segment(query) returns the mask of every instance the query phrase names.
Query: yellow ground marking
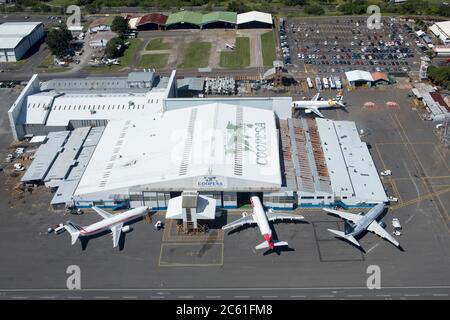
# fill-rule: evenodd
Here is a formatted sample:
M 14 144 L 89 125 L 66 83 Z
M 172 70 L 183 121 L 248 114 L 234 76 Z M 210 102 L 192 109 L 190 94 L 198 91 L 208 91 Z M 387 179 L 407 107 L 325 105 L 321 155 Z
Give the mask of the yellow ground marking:
M 434 197 L 436 198 L 443 209 L 445 213 L 444 217 L 439 209 L 438 211 L 439 213 L 444 220 L 445 221 L 445 225 L 449 233 L 450 231 L 447 221 L 449 220 L 449 218 L 448 213 L 439 196 L 440 195 L 449 191 L 450 191 L 450 187 L 448 190 L 444 189 L 434 193 L 430 193 L 428 194 L 423 196 L 419 196 L 419 197 L 406 202 L 404 203 L 408 203 L 413 200 L 415 200 L 411 203 L 415 203 L 422 200 L 430 197 Z M 409 138 L 406 134 L 406 132 L 402 124 L 398 118 L 397 114 L 394 115 L 390 115 L 392 118 L 399 126 L 403 135 L 403 140 L 405 140 L 409 145 L 410 143 Z M 413 159 L 415 155 L 415 157 L 423 173 L 424 172 L 425 173 L 424 167 L 421 162 L 413 146 L 409 147 L 411 148 L 407 148 L 409 154 L 413 153 Z
M 406 206 L 408 206 L 419 202 L 425 200 L 450 192 L 450 187 L 447 187 L 447 188 L 434 192 L 419 196 L 419 197 L 412 199 L 396 205 L 390 207 L 391 210 L 397 210 Z M 447 219 L 449 219 L 450 220 L 449 216 L 447 214 Z
M 380 159 L 382 163 L 384 171 L 385 169 L 386 171 L 386 167 L 387 168 L 383 158 L 380 151 L 378 147 L 378 144 L 375 144 L 375 148 L 377 152 L 378 156 Z
M 159 267 L 190 267 L 194 266 L 205 267 L 215 266 L 215 267 L 224 265 L 223 264 L 224 258 L 224 244 L 222 243 L 215 243 L 212 245 L 218 245 L 221 247 L 220 250 L 220 263 L 209 263 L 211 264 L 205 263 L 206 264 L 200 263 L 180 263 L 162 262 L 162 258 L 163 250 L 165 246 L 175 246 L 200 245 L 197 243 L 172 243 L 168 244 L 162 243 L 161 246 L 158 264 Z
M 404 202 L 403 201 L 397 185 L 395 181 L 392 179 L 390 179 L 391 184 L 394 190 L 394 194 L 395 193 L 397 198 L 398 198 L 400 203 Z

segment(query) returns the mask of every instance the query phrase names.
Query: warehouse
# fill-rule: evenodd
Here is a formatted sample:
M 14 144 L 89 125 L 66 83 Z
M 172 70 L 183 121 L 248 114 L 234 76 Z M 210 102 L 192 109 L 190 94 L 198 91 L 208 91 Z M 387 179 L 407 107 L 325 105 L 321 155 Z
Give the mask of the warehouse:
M 345 72 L 346 77 L 348 82 L 350 86 L 363 86 L 365 85 L 369 87 L 371 86 L 374 80 L 371 73 L 367 71 L 359 70 L 353 70 L 351 71 Z
M 223 12 L 218 11 L 204 14 L 202 18 L 202 29 L 208 29 L 221 28 L 225 29 L 230 28 L 235 28 L 237 21 L 237 14 L 233 12 Z
M 14 62 L 19 60 L 37 43 L 43 39 L 44 35 L 44 25 L 40 22 L 7 22 L 0 25 L 0 62 Z
M 450 21 L 445 21 L 443 22 L 438 22 L 434 24 L 429 28 L 432 33 L 437 37 L 445 44 L 450 44 Z
M 272 15 L 267 13 L 255 11 L 243 13 L 237 15 L 237 25 L 238 29 L 242 29 L 263 28 L 272 28 L 273 21 L 272 19 Z
M 20 140 L 27 134 L 44 135 L 50 132 L 94 125 L 103 127 L 109 120 L 123 118 L 127 116 L 150 116 L 163 109 L 163 99 L 174 96 L 176 87 L 175 72 L 169 77 L 160 77 L 152 72 L 131 72 L 127 77 L 106 77 L 102 78 L 90 77 L 82 79 L 55 79 L 41 84 L 38 75 L 33 76 L 8 112 L 9 121 L 15 140 Z
M 249 203 L 250 195 L 256 193 L 262 198 L 265 205 L 278 209 L 293 209 L 297 207 L 320 207 L 342 202 L 350 206 L 363 206 L 388 200 L 365 142 L 360 141 L 357 128 L 353 122 L 318 119 L 282 119 L 278 129 L 276 116 L 272 111 L 224 104 L 217 102 L 201 106 L 178 110 L 167 111 L 149 121 L 145 117 L 110 121 L 107 126 L 73 196 L 75 205 L 82 207 L 94 205 L 115 206 L 128 202 L 131 207 L 146 205 L 158 209 L 166 209 L 171 198 L 177 197 L 184 191 L 194 191 L 215 199 L 217 207 L 236 208 Z
M 141 30 L 161 30 L 165 28 L 166 22 L 168 18 L 169 17 L 165 15 L 160 13 L 151 13 L 143 16 L 139 18 L 135 24 L 136 29 Z
M 176 13 L 170 14 L 166 22 L 166 30 L 175 29 L 201 29 L 203 15 L 200 13 L 189 11 L 182 11 Z
M 96 205 L 110 207 L 132 207 L 147 205 L 157 209 L 167 209 L 170 199 L 177 198 L 184 192 L 192 192 L 215 200 L 216 207 L 235 208 L 248 204 L 251 194 L 258 194 L 266 206 L 287 210 L 298 207 L 327 206 L 342 202 L 349 206 L 364 206 L 387 200 L 376 169 L 365 143 L 361 141 L 354 122 L 319 119 L 291 119 L 292 99 L 288 97 L 184 98 L 177 97 L 176 71 L 169 78 L 159 77 L 153 73 L 130 73 L 128 77 L 116 78 L 57 79 L 40 84 L 37 75 L 32 78 L 10 110 L 9 115 L 13 132 L 18 139 L 28 134 L 48 135 L 48 142 L 42 145 L 44 151 L 38 151 L 35 164 L 31 164 L 31 172 L 26 174 L 27 180 L 57 189 L 52 205 L 75 205 L 81 207 Z M 88 139 L 91 134 L 97 138 Z M 87 145 L 88 140 L 96 141 Z

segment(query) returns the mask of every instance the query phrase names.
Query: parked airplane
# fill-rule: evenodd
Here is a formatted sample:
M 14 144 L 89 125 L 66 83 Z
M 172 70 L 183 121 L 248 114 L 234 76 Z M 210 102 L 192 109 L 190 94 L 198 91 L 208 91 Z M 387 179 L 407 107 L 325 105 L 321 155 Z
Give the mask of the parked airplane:
M 235 46 L 231 44 L 227 43 L 225 43 L 226 47 L 232 50 L 236 49 L 235 48 Z
M 243 217 L 226 225 L 222 227 L 222 230 L 232 229 L 241 226 L 248 224 L 257 224 L 263 237 L 266 240 L 254 248 L 259 249 L 269 248 L 273 250 L 275 246 L 286 246 L 289 244 L 287 242 L 275 240 L 275 242 L 272 238 L 272 231 L 269 225 L 269 221 L 282 220 L 302 220 L 305 218 L 303 216 L 290 214 L 280 213 L 275 213 L 271 210 L 265 212 L 260 200 L 258 196 L 253 196 L 250 198 L 253 208 L 253 213 L 249 215 L 244 212 Z
M 324 117 L 322 113 L 318 109 L 325 108 L 329 108 L 338 106 L 344 108 L 345 108 L 345 104 L 342 101 L 342 97 L 343 99 L 342 93 L 338 93 L 334 99 L 324 100 L 325 101 L 318 100 L 320 93 L 317 93 L 312 100 L 306 101 L 293 101 L 294 108 L 305 109 L 305 113 L 309 113 L 313 112 L 320 117 Z
M 394 238 L 380 225 L 381 223 L 376 220 L 379 216 L 385 209 L 385 206 L 382 202 L 371 209 L 366 215 L 348 213 L 348 212 L 341 211 L 325 208 L 323 210 L 340 217 L 353 223 L 351 231 L 347 233 L 335 230 L 329 229 L 328 230 L 339 237 L 347 240 L 360 248 L 359 242 L 354 238 L 359 234 L 365 230 L 370 231 L 385 239 L 389 241 L 398 247 L 400 246 L 399 242 Z
M 107 65 L 111 65 L 112 64 L 117 65 L 121 64 L 119 62 L 119 59 L 118 58 L 112 59 L 107 58 L 104 63 Z
M 97 207 L 93 207 L 91 208 L 104 218 L 100 221 L 85 227 L 82 227 L 72 222 L 68 221 L 64 227 L 70 233 L 73 246 L 79 237 L 90 236 L 97 234 L 109 229 L 111 231 L 113 239 L 113 245 L 114 249 L 118 245 L 121 233 L 130 231 L 130 226 L 122 226 L 127 222 L 131 221 L 148 213 L 148 207 L 144 206 L 145 207 L 140 207 L 118 214 L 111 214 Z

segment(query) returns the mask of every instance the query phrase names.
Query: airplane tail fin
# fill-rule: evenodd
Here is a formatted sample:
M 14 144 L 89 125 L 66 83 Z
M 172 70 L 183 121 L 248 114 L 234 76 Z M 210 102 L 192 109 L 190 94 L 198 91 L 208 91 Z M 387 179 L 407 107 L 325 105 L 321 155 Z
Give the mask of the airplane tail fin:
M 349 241 L 355 245 L 359 247 L 360 247 L 360 245 L 358 241 L 351 235 L 346 235 L 344 232 L 330 229 L 328 229 L 328 231 L 338 236 L 339 237 Z
M 347 107 L 346 106 L 343 102 L 343 95 L 341 91 L 339 92 L 338 92 L 334 100 L 337 105 L 343 108 Z
M 269 248 L 270 247 L 268 242 L 266 240 L 255 247 L 256 250 L 265 249 Z M 274 241 L 273 244 L 274 247 L 284 246 L 288 246 L 288 243 L 284 241 Z
M 81 227 L 69 221 L 68 220 L 64 227 L 70 234 L 71 236 L 71 243 L 73 246 L 79 237 Z

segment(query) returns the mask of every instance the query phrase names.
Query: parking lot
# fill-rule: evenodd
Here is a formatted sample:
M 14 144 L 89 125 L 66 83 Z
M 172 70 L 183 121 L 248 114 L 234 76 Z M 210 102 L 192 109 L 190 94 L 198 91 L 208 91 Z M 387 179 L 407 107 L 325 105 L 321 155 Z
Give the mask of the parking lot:
M 285 22 L 280 24 L 279 36 L 283 47 L 289 50 L 283 49 L 284 62 L 288 64 L 293 73 L 326 75 L 337 74 L 342 74 L 347 71 L 357 69 L 373 72 L 379 71 L 397 74 L 402 74 L 419 69 L 419 57 L 415 42 L 417 38 L 396 18 L 383 18 L 381 29 L 367 29 L 366 17 L 355 17 L 335 18 L 328 17 L 311 19 L 303 18 L 299 19 L 295 18 L 285 20 Z

